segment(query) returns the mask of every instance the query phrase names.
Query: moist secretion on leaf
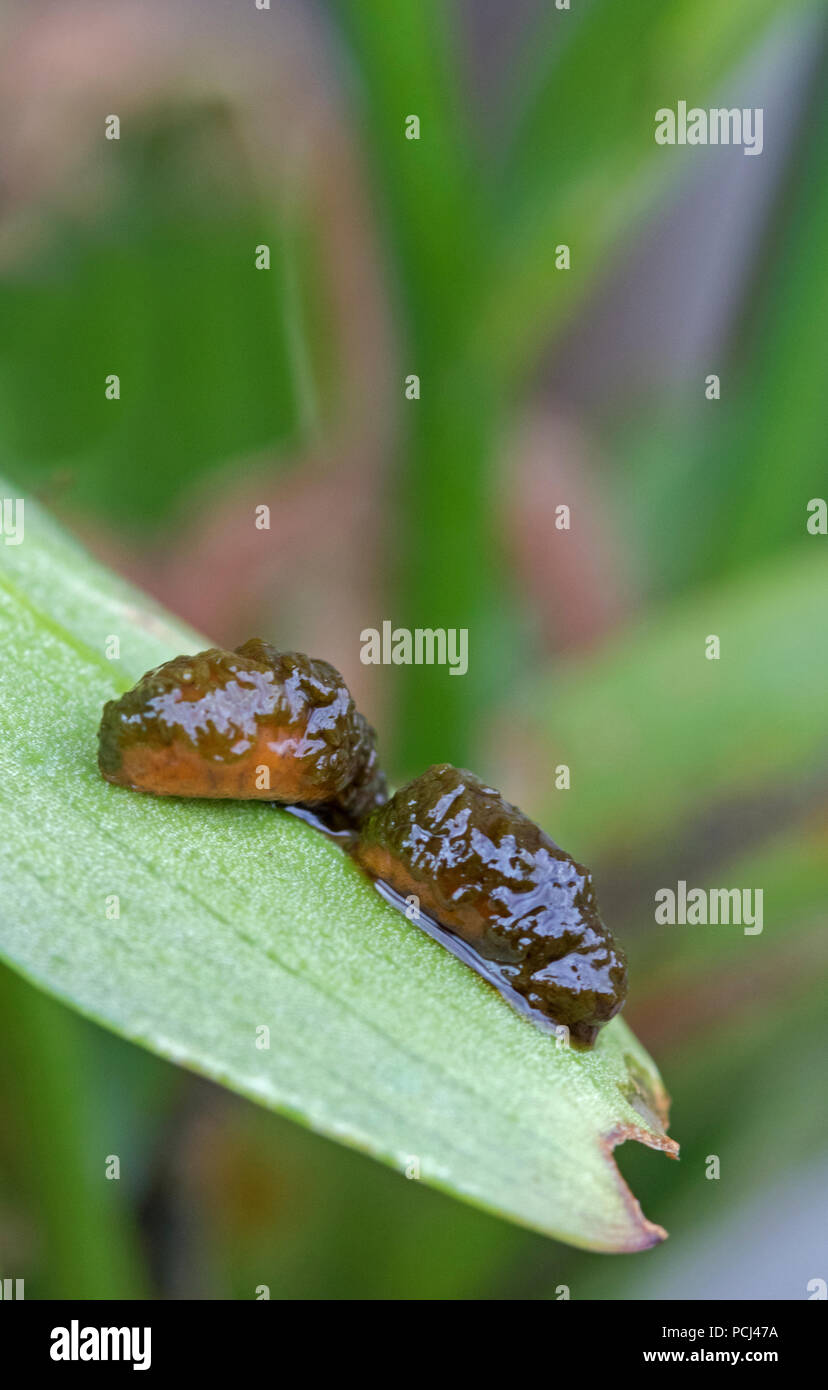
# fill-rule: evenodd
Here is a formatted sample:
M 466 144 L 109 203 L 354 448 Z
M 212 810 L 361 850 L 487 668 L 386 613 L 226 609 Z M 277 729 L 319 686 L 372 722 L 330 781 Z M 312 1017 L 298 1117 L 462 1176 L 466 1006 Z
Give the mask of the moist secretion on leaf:
M 328 663 L 297 653 L 284 653 L 257 638 L 232 651 L 211 649 L 191 657 L 179 656 L 147 673 L 129 693 L 105 705 L 99 733 L 99 767 L 106 780 L 155 795 L 263 800 L 298 807 L 322 829 L 349 833 L 348 848 L 358 864 L 393 896 L 416 897 L 424 914 L 438 925 L 434 933 L 539 1026 L 565 1025 L 576 1042 L 590 1047 L 601 1027 L 621 1009 L 626 995 L 626 960 L 597 913 L 591 875 L 520 811 L 468 771 L 436 764 L 389 799 L 372 728 L 358 711 L 341 675 Z

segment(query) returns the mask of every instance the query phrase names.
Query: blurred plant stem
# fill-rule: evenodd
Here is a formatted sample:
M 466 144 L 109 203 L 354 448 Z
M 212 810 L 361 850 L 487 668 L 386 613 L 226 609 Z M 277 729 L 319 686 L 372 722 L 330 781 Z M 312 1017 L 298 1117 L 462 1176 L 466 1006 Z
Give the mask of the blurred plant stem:
M 826 474 L 824 442 L 828 428 L 828 395 L 825 388 L 825 326 L 828 321 L 828 53 L 828 29 L 823 29 L 820 58 L 813 68 L 809 94 L 801 114 L 797 157 L 792 163 L 779 204 L 780 214 L 768 231 L 748 298 L 750 347 L 746 354 L 737 336 L 732 361 L 735 388 L 733 400 L 704 471 L 707 476 L 720 480 L 715 512 L 696 549 L 696 565 L 691 577 L 732 572 L 805 536 L 806 502 L 815 495 L 825 496 Z
M 454 677 L 442 666 L 419 667 L 414 681 L 402 674 L 398 712 L 396 763 L 406 777 L 439 760 L 473 766 L 478 759 L 474 740 L 491 682 L 498 647 L 484 637 L 491 629 L 497 602 L 498 560 L 491 524 L 491 498 L 494 426 L 498 403 L 496 385 L 469 376 L 435 354 L 424 358 L 426 399 L 410 405 L 415 414 L 408 440 L 399 504 L 404 521 L 400 534 L 402 591 L 400 595 L 402 622 L 409 627 L 468 629 L 470 646 L 468 674 Z
M 39 1296 L 64 1299 L 147 1297 L 147 1289 L 138 1237 L 119 1181 L 106 1179 L 105 1167 L 113 1136 L 108 1134 L 102 1087 L 90 1085 L 90 1025 L 7 969 L 0 966 L 0 1016 L 3 1020 L 1 1077 L 9 1112 L 18 1117 L 14 1143 L 20 1169 L 18 1182 L 38 1211 L 44 1249 Z
M 451 8 L 431 0 L 398 0 L 391 25 L 383 0 L 350 0 L 338 10 L 358 55 L 367 142 L 374 155 L 376 181 L 391 228 L 392 269 L 404 322 L 403 373 L 420 377 L 420 398 L 402 401 L 405 448 L 398 490 L 395 614 L 405 627 L 467 627 L 473 647 L 467 675 L 453 679 L 445 667 L 420 667 L 414 681 L 406 667 L 400 671 L 396 764 L 407 773 L 441 759 L 463 764 L 474 760 L 475 715 L 484 703 L 496 650 L 481 640 L 496 609 L 499 577 L 493 543 L 493 462 L 501 392 L 497 378 L 485 365 L 468 366 L 460 350 L 474 322 L 488 263 L 488 225 L 471 139 L 461 112 L 463 93 L 458 80 Z M 419 139 L 406 139 L 406 121 L 413 115 L 420 121 Z

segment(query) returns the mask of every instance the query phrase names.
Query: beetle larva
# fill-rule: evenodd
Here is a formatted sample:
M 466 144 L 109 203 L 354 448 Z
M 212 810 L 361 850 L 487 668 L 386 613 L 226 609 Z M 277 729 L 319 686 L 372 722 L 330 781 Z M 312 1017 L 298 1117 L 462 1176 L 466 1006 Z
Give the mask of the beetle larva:
M 369 816 L 351 853 L 364 868 L 403 897 L 416 896 L 423 911 L 462 940 L 480 959 L 487 977 L 501 981 L 524 1002 L 526 1010 L 553 1024 L 566 1024 L 574 1040 L 591 1045 L 600 1027 L 620 1010 L 626 995 L 626 960 L 598 915 L 591 876 L 527 817 L 469 772 L 441 763 L 410 782 Z
M 131 691 L 105 706 L 99 734 L 99 768 L 106 779 L 148 793 L 189 797 L 258 799 L 305 805 L 354 825 L 386 797 L 385 779 L 378 762 L 373 730 L 357 710 L 342 677 L 330 664 L 298 653 L 282 653 L 257 638 L 230 652 L 214 648 L 190 657 L 180 656 L 148 672 Z
M 107 780 L 158 795 L 266 800 L 292 806 L 323 831 L 338 833 L 355 859 L 392 901 L 415 895 L 423 911 L 422 926 L 498 988 L 507 999 L 541 1028 L 565 1025 L 575 1043 L 591 1046 L 601 1026 L 619 1012 L 626 995 L 626 959 L 598 915 L 591 875 L 514 806 L 470 773 L 443 763 L 433 767 L 388 798 L 371 728 L 357 709 L 340 674 L 327 663 L 296 653 L 282 653 L 257 638 L 230 652 L 214 648 L 191 657 L 180 656 L 148 672 L 131 691 L 105 706 L 99 732 L 99 767 Z

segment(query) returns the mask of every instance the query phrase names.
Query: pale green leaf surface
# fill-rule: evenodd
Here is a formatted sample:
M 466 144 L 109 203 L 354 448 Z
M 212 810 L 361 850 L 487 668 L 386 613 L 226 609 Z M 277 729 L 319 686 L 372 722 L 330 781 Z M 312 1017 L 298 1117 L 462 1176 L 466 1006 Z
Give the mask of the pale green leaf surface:
M 653 1112 L 663 1109 L 664 1095 L 655 1067 L 620 1019 L 605 1029 L 591 1055 L 562 1049 L 519 1017 L 475 974 L 384 903 L 342 852 L 295 818 L 262 805 L 154 799 L 105 784 L 95 768 L 96 730 L 102 703 L 159 661 L 204 643 L 88 558 L 29 503 L 24 544 L 0 545 L 0 825 L 0 951 L 8 963 L 42 988 L 137 1043 L 401 1168 L 416 1159 L 422 1179 L 534 1228 L 594 1249 L 635 1250 L 654 1244 L 664 1233 L 645 1219 L 610 1158 L 612 1142 L 628 1137 L 673 1152 Z M 120 636 L 122 661 L 106 661 L 103 642 L 110 633 Z M 106 920 L 105 899 L 120 897 L 120 919 Z M 254 1046 L 259 1025 L 270 1028 L 270 1050 Z

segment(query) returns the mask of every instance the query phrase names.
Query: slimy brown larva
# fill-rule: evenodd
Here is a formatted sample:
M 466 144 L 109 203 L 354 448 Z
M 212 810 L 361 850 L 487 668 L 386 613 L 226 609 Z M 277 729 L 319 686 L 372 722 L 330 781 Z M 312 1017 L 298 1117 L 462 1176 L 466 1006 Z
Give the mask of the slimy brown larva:
M 99 767 L 104 777 L 134 790 L 185 797 L 252 799 L 305 805 L 356 824 L 387 796 L 385 780 L 378 763 L 374 732 L 357 710 L 341 675 L 329 664 L 298 653 L 282 653 L 259 639 L 252 639 L 233 651 L 211 649 L 191 657 L 180 656 L 146 673 L 132 690 L 104 707 L 99 735 Z
M 600 1027 L 621 1009 L 626 993 L 626 960 L 598 916 L 591 876 L 526 816 L 468 771 L 441 763 L 412 781 L 369 815 L 352 852 L 358 863 L 404 898 L 414 895 L 427 915 L 471 947 L 486 973 L 523 1011 L 554 1024 L 566 1024 L 575 1040 L 591 1045 Z
M 422 925 L 499 989 L 511 1004 L 540 1027 L 567 1026 L 575 1043 L 591 1047 L 600 1028 L 623 1007 L 627 986 L 625 957 L 598 915 L 591 876 L 526 816 L 472 774 L 447 764 L 435 765 L 388 798 L 373 731 L 356 708 L 341 675 L 327 663 L 253 639 L 232 652 L 212 649 L 191 657 L 180 656 L 147 673 L 130 692 L 105 706 L 99 733 L 99 767 L 106 780 L 157 795 L 265 800 L 302 808 L 323 830 L 348 831 L 349 852 L 393 902 L 415 895 L 423 914 Z

